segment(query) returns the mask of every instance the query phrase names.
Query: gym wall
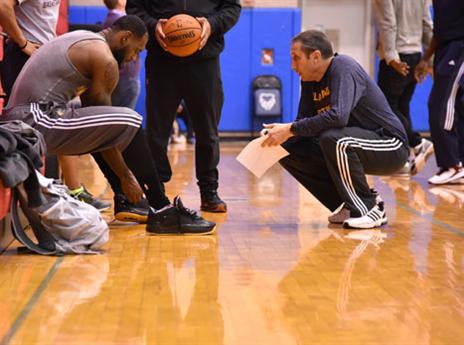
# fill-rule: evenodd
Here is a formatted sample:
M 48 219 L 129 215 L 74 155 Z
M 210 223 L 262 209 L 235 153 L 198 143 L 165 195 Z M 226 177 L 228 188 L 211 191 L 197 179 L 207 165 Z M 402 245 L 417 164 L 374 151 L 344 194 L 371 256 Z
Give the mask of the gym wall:
M 303 29 L 316 28 L 324 30 L 334 42 L 336 49 L 339 53 L 351 55 L 376 79 L 378 60 L 375 50 L 375 31 L 371 0 L 241 0 L 244 6 L 239 23 L 226 35 L 226 48 L 221 57 L 225 97 L 222 119 L 219 127 L 221 131 L 251 131 L 252 104 L 251 91 L 251 83 L 254 77 L 261 74 L 274 74 L 282 78 L 283 90 L 283 121 L 291 121 L 296 113 L 299 94 L 299 81 L 296 75 L 290 70 L 290 38 Z M 103 21 L 107 10 L 101 5 L 101 0 L 72 0 L 69 12 L 70 23 L 91 24 Z M 432 82 L 429 78 L 426 83 L 418 86 L 411 104 L 411 114 L 414 129 L 428 132 L 428 120 L 427 101 Z M 262 49 L 274 49 L 274 65 L 262 65 Z M 144 116 L 145 89 L 143 87 L 136 110 Z M 144 71 L 142 71 L 142 85 L 144 85 Z

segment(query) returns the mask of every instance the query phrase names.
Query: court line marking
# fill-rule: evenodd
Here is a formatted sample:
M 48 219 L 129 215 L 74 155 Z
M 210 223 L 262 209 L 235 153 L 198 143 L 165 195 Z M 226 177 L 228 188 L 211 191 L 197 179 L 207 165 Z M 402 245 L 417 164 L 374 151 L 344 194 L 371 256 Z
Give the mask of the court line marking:
M 28 301 L 23 309 L 17 317 L 8 331 L 4 336 L 0 342 L 1 345 L 5 345 L 9 344 L 9 343 L 30 313 L 37 302 L 48 285 L 51 280 L 58 269 L 64 258 L 62 257 L 58 257 L 49 271 Z
M 400 202 L 396 202 L 398 206 L 399 206 L 408 211 L 417 215 L 422 218 L 427 220 L 433 224 L 439 226 L 448 231 L 461 237 L 464 237 L 464 232 L 458 228 L 455 227 L 439 220 L 434 219 L 432 215 L 424 214 L 413 208 Z

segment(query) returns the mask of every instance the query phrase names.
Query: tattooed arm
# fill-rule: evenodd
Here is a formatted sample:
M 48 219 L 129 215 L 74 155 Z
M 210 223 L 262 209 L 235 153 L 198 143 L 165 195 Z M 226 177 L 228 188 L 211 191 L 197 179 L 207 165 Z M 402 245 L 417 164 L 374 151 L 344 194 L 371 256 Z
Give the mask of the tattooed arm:
M 89 88 L 80 96 L 83 107 L 94 106 L 111 106 L 111 95 L 118 82 L 119 76 L 118 65 L 107 45 L 101 46 L 98 44 L 84 46 L 69 53 L 72 62 L 80 72 L 91 80 Z M 102 156 L 120 180 L 122 189 L 127 198 L 130 202 L 137 202 L 143 197 L 143 192 L 141 188 L 133 174 L 127 166 L 120 151 L 114 147 L 101 152 Z
M 82 106 L 111 105 L 111 95 L 117 84 L 119 79 L 119 74 L 118 65 L 115 59 L 111 55 L 111 59 L 98 59 L 97 61 L 93 61 L 91 80 L 90 86 L 81 96 Z

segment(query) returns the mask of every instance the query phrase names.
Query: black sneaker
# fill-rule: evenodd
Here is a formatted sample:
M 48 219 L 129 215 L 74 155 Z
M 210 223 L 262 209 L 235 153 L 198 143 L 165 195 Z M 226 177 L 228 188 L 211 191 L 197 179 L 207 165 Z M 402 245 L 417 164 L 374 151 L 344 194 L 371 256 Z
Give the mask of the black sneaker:
M 97 209 L 97 210 L 102 211 L 109 209 L 111 205 L 111 202 L 104 201 L 99 199 L 95 197 L 89 192 L 88 192 L 84 186 L 80 186 L 82 187 L 75 191 L 70 192 L 70 195 L 76 199 L 86 203 L 92 206 Z
M 114 215 L 117 220 L 125 222 L 131 222 L 146 223 L 147 221 L 150 207 L 148 201 L 145 199 L 143 199 L 139 202 L 134 204 L 127 201 L 125 195 L 121 194 L 116 194 L 114 198 Z
M 222 201 L 218 195 L 217 191 L 208 191 L 206 192 L 201 192 L 201 209 L 202 211 L 218 213 L 223 213 L 227 212 L 227 206 L 226 204 L 223 200 Z
M 201 217 L 194 211 L 184 207 L 179 196 L 174 199 L 173 205 L 156 212 L 150 208 L 146 230 L 149 234 L 166 235 L 207 235 L 215 232 L 216 224 L 213 222 L 209 222 Z

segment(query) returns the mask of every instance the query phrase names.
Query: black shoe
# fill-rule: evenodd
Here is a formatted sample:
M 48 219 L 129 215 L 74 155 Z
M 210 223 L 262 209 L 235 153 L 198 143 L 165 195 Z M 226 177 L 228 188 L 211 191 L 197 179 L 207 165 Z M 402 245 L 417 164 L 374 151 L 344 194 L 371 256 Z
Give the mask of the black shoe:
M 70 195 L 76 199 L 86 203 L 92 206 L 97 209 L 97 210 L 102 211 L 109 209 L 111 205 L 111 202 L 104 201 L 99 199 L 95 197 L 89 192 L 88 192 L 84 186 L 80 187 L 77 192 L 70 192 Z
M 147 221 L 150 207 L 147 200 L 143 199 L 139 202 L 134 204 L 127 201 L 125 195 L 117 194 L 114 198 L 114 215 L 117 220 L 127 222 L 131 222 L 146 223 Z
M 201 192 L 201 209 L 202 211 L 218 213 L 223 213 L 227 212 L 227 206 L 226 204 L 223 200 L 222 201 L 218 195 L 217 191 L 208 191 L 206 192 Z
M 150 208 L 146 230 L 148 233 L 160 235 L 206 235 L 214 233 L 216 226 L 214 222 L 207 221 L 201 217 L 194 211 L 184 207 L 179 196 L 177 196 L 174 200 L 173 204 L 162 210 L 155 212 Z

